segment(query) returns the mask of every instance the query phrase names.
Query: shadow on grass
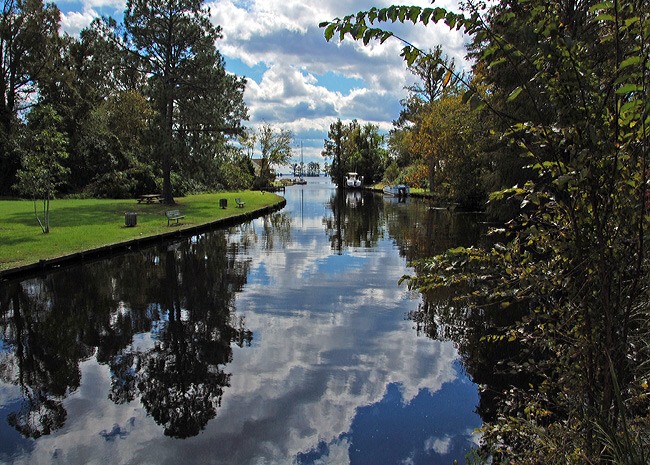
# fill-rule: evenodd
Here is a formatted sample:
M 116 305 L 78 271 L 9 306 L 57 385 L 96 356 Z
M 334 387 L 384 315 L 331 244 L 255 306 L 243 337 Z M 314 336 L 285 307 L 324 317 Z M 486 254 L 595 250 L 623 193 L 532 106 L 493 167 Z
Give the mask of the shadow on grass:
M 35 228 L 39 230 L 37 232 L 34 236 L 8 237 L 3 237 L 2 242 L 3 246 L 7 247 L 12 246 L 23 244 L 27 244 L 33 242 L 37 242 L 36 238 L 39 234 L 43 234 L 40 228 L 40 226 L 36 225 Z
M 165 207 L 157 205 L 136 205 L 127 204 L 115 205 L 113 204 L 104 206 L 98 205 L 93 205 L 55 206 L 50 209 L 50 227 L 68 227 L 98 225 L 115 225 L 117 220 L 124 221 L 124 214 L 127 212 L 134 212 L 141 216 L 164 216 Z M 33 212 L 22 212 L 6 216 L 6 221 L 10 223 L 23 225 L 27 227 L 34 226 L 39 227 Z M 42 219 L 42 214 L 40 211 L 39 215 Z

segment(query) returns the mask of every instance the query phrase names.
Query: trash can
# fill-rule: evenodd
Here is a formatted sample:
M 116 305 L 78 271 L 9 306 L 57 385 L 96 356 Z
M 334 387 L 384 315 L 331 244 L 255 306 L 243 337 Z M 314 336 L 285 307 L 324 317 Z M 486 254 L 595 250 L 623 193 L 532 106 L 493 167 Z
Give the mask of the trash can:
M 137 213 L 135 212 L 126 212 L 125 215 L 125 225 L 128 227 L 132 227 L 136 226 L 137 222 Z
M 223 198 L 219 200 L 219 203 L 220 207 L 224 209 L 227 208 L 227 199 L 226 199 Z

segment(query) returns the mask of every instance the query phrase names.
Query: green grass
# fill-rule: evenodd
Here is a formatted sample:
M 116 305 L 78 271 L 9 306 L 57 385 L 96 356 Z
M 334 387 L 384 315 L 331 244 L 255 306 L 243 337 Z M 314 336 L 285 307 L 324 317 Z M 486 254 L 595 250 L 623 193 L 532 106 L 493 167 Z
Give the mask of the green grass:
M 50 203 L 50 234 L 43 234 L 34 215 L 34 203 L 27 200 L 0 200 L 0 271 L 36 262 L 42 259 L 51 259 L 99 247 L 195 226 L 259 209 L 278 203 L 282 198 L 274 194 L 253 191 L 193 195 L 175 199 L 177 204 L 173 206 L 158 204 L 139 204 L 134 200 L 85 199 L 55 200 Z M 167 226 L 165 210 L 180 210 L 185 217 L 179 225 Z M 125 227 L 125 212 L 137 212 L 137 226 Z M 227 199 L 228 205 L 226 209 L 219 208 L 219 200 L 223 198 Z M 246 205 L 242 208 L 236 207 L 235 198 L 240 198 Z M 37 211 L 42 215 L 42 202 L 37 202 Z

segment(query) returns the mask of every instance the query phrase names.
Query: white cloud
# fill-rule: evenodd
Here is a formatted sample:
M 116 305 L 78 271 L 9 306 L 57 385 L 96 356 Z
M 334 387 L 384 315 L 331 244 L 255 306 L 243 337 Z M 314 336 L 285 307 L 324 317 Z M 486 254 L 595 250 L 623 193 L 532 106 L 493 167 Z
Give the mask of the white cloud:
M 425 450 L 431 450 L 440 455 L 445 455 L 449 452 L 452 442 L 450 436 L 446 436 L 442 438 L 437 438 L 433 437 L 429 438 L 425 443 Z
M 402 43 L 392 39 L 382 44 L 372 43 L 367 46 L 350 40 L 339 43 L 326 41 L 319 23 L 376 6 L 381 7 L 391 5 L 390 1 L 368 1 L 351 3 L 341 0 L 318 1 L 296 0 L 216 0 L 210 4 L 214 22 L 223 26 L 224 38 L 217 44 L 225 58 L 239 59 L 248 66 L 263 65 L 268 68 L 258 83 L 250 79 L 245 97 L 251 111 L 250 124 L 255 127 L 263 122 L 292 128 L 299 139 L 304 131 L 320 130 L 319 147 L 312 147 L 306 154 L 309 160 L 322 161 L 319 153 L 331 122 L 338 118 L 347 121 L 352 119 L 377 124 L 384 130 L 389 130 L 400 111 L 400 101 L 405 95 L 404 87 L 414 82 L 400 55 Z M 408 25 L 380 24 L 426 50 L 440 44 L 457 63 L 463 63 L 465 53 L 462 35 L 440 26 L 427 27 Z M 334 87 L 327 88 L 312 79 L 327 72 L 335 72 L 346 78 L 361 79 L 361 88 L 342 93 Z M 448 0 L 435 5 L 451 8 L 456 6 L 456 1 Z M 421 0 L 415 5 L 430 6 L 430 1 Z
M 78 36 L 81 30 L 89 26 L 94 19 L 103 16 L 111 16 L 116 17 L 121 15 L 125 8 L 125 0 L 86 0 L 78 1 L 65 0 L 56 2 L 62 12 L 61 23 L 62 31 L 73 36 Z
M 123 11 L 125 7 L 126 3 L 124 0 L 82 0 L 82 4 L 85 9 L 96 9 L 94 10 L 110 9 L 119 11 Z
M 350 40 L 326 42 L 320 23 L 373 7 L 384 7 L 396 2 L 388 0 L 352 2 L 345 0 L 214 0 L 205 4 L 210 8 L 213 22 L 222 27 L 223 38 L 216 45 L 227 60 L 238 60 L 249 67 L 260 66 L 264 73 L 255 80 L 249 77 L 245 97 L 251 116 L 249 124 L 255 128 L 264 123 L 292 129 L 297 139 L 306 140 L 305 161 L 323 161 L 320 152 L 330 124 L 337 118 L 377 124 L 384 130 L 389 130 L 400 111 L 400 101 L 405 95 L 404 87 L 412 83 L 414 79 L 407 69 L 400 55 L 402 43 L 392 38 L 383 44 L 372 43 L 367 46 Z M 382 23 L 377 26 L 392 30 L 401 37 L 426 50 L 440 44 L 446 53 L 459 64 L 465 63 L 464 36 L 441 25 L 430 27 Z M 124 8 L 123 0 L 86 0 L 78 10 L 64 13 L 62 21 L 64 31 L 75 35 L 98 15 L 120 15 Z M 317 80 L 328 72 L 359 80 L 357 88 L 343 90 L 334 84 L 323 84 Z M 455 0 L 440 0 L 434 5 L 453 9 L 457 8 Z M 430 0 L 416 0 L 408 3 L 425 7 L 431 6 Z
M 89 26 L 94 19 L 99 16 L 93 10 L 87 10 L 82 12 L 72 11 L 68 13 L 62 13 L 61 24 L 63 32 L 64 31 L 70 35 L 77 37 L 81 30 Z

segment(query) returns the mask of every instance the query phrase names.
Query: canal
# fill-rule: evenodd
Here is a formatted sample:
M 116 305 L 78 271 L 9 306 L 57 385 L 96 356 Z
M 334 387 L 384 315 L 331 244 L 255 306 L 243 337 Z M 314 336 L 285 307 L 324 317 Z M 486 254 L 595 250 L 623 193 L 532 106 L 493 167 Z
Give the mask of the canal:
M 477 441 L 479 390 L 466 373 L 454 343 L 442 337 L 430 338 L 412 317 L 422 305 L 422 297 L 397 281 L 411 271 L 408 262 L 475 241 L 478 233 L 476 217 L 433 208 L 425 201 L 411 198 L 404 201 L 362 191 L 339 192 L 324 177 L 286 190 L 287 206 L 283 210 L 227 230 L 217 230 L 178 241 L 52 272 L 44 276 L 0 284 L 0 462 L 16 464 L 452 464 L 455 458 L 461 462 Z

